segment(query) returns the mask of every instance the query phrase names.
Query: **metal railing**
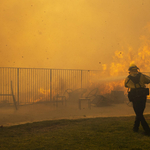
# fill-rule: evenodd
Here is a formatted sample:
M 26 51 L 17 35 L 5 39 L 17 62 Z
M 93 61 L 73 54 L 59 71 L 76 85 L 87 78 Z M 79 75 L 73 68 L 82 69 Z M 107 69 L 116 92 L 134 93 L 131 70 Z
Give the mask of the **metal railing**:
M 91 77 L 94 77 L 95 74 L 99 74 L 101 72 L 99 71 L 84 70 L 66 69 L 52 69 L 32 68 L 11 68 L 1 67 L 0 70 L 0 94 L 7 94 L 11 93 L 11 82 L 12 80 L 12 85 L 15 97 L 18 105 L 24 104 L 33 103 L 40 101 L 52 101 L 54 96 L 60 94 L 58 95 L 63 95 L 66 90 L 69 89 L 76 90 L 74 89 L 84 88 L 88 89 L 91 85 Z M 11 97 L 5 96 L 0 96 L 0 101 L 5 101 L 9 103 L 13 103 L 13 99 Z
M 94 70 L 87 70 L 65 69 L 59 69 L 37 68 L 16 68 L 4 67 L 0 67 L 0 94 L 3 96 L 0 96 L 0 102 L 13 103 L 13 98 L 9 96 L 7 96 L 7 94 L 11 94 L 11 81 L 12 83 L 13 93 L 14 93 L 16 101 L 18 105 L 28 104 L 32 103 L 48 101 L 53 101 L 53 98 L 57 95 L 64 95 L 65 91 L 69 89 L 74 90 L 82 88 L 83 89 L 87 89 L 87 92 L 95 88 L 99 88 L 99 89 L 103 94 L 102 90 L 110 89 L 111 86 L 107 87 L 106 85 L 105 89 L 100 83 L 102 81 L 98 80 L 101 79 L 102 71 Z M 146 72 L 145 75 L 150 75 L 150 72 Z M 147 85 L 147 87 L 150 87 L 150 85 Z

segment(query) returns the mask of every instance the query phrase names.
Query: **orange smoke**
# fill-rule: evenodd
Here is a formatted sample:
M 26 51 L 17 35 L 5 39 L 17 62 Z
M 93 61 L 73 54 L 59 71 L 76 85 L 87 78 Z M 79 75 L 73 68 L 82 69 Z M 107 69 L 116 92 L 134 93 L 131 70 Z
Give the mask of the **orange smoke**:
M 102 77 L 105 78 L 106 76 L 118 78 L 121 76 L 125 78 L 128 74 L 128 68 L 131 63 L 133 63 L 137 65 L 139 67 L 141 72 L 150 72 L 150 40 L 145 36 L 141 36 L 140 41 L 141 39 L 141 45 L 138 50 L 135 50 L 131 47 L 130 46 L 126 52 L 122 51 L 116 50 L 113 57 L 113 62 L 109 64 L 104 64 L 102 65 L 103 69 Z M 109 93 L 113 90 L 121 90 L 126 92 L 126 90 L 124 87 L 124 81 L 125 80 L 121 79 L 117 81 L 107 81 L 101 84 L 95 86 L 99 86 L 100 93 L 103 94 Z M 150 24 L 148 27 L 149 27 L 150 30 Z
M 88 92 L 93 89 L 96 88 L 100 89 L 99 90 L 99 94 L 104 94 L 111 93 L 111 91 L 124 91 L 125 94 L 127 90 L 124 86 L 124 80 L 125 78 L 128 74 L 128 68 L 131 63 L 135 63 L 140 69 L 141 72 L 148 72 L 150 69 L 150 40 L 149 40 L 144 36 L 142 36 L 141 39 L 142 43 L 139 49 L 136 51 L 131 47 L 130 46 L 126 52 L 116 50 L 113 57 L 113 62 L 108 65 L 109 64 L 102 64 L 103 68 L 103 71 L 99 71 L 91 72 L 89 81 L 89 85 L 90 86 L 86 87 Z M 40 89 L 40 91 L 41 95 L 50 95 L 50 90 L 46 91 L 44 89 Z M 52 92 L 54 96 L 59 93 L 59 90 L 61 89 L 56 89 Z M 41 99 L 41 97 L 37 100 L 40 101 Z
M 115 51 L 115 55 L 113 57 L 113 62 L 111 64 L 107 65 L 108 64 L 103 64 L 103 72 L 108 75 L 111 76 L 126 75 L 128 70 L 129 65 L 132 63 L 136 64 L 140 69 L 141 72 L 149 72 L 150 70 L 150 49 L 149 40 L 145 39 L 145 37 L 141 37 L 142 42 L 142 46 L 136 51 L 134 51 L 130 46 L 126 53 L 122 51 Z

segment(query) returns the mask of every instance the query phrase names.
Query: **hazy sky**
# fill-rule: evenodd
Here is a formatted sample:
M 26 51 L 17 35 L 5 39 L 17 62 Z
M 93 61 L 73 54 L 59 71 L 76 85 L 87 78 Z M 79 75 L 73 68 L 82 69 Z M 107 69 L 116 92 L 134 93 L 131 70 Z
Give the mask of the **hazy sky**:
M 129 49 L 136 53 L 143 45 L 143 39 L 148 41 L 150 33 L 150 0 L 20 0 L 2 0 L 0 6 L 0 52 L 1 56 L 0 63 L 0 67 L 30 67 L 47 68 L 80 69 L 101 69 L 103 64 L 110 64 L 114 61 L 113 57 L 116 51 L 119 51 L 125 55 Z

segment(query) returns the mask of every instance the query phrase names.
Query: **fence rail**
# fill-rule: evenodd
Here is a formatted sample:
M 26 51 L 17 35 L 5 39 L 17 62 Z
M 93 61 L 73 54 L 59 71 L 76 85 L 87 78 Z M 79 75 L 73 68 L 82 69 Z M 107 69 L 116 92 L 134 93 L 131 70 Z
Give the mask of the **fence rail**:
M 124 87 L 123 79 L 121 82 L 121 83 L 115 80 L 111 79 L 112 84 L 108 84 L 108 82 L 104 85 L 100 84 L 102 81 L 101 77 L 102 73 L 102 71 L 90 70 L 86 70 L 64 69 L 51 69 L 45 68 L 47 69 L 41 68 L 12 68 L 0 67 L 0 102 L 7 103 L 13 103 L 13 98 L 8 95 L 11 94 L 11 81 L 12 83 L 13 93 L 14 93 L 16 101 L 18 105 L 22 105 L 27 104 L 45 101 L 53 101 L 53 98 L 57 95 L 64 95 L 65 91 L 68 90 L 74 90 L 82 88 L 83 89 L 87 89 L 87 91 L 89 91 L 94 88 L 99 88 L 100 93 L 105 93 L 112 90 L 114 86 L 115 87 L 114 89 L 124 90 L 123 87 Z M 150 72 L 146 72 L 145 75 L 150 75 Z M 115 88 L 118 86 L 120 88 Z M 123 78 L 121 78 L 124 79 L 124 75 Z M 148 87 L 150 87 L 149 84 Z
M 12 98 L 4 94 L 9 94 L 11 93 L 11 87 L 10 85 L 12 80 L 12 84 L 14 93 L 16 100 L 19 105 L 23 104 L 34 103 L 38 101 L 52 101 L 54 96 L 57 94 L 62 95 L 63 95 L 66 90 L 69 89 L 73 90 L 81 88 L 89 88 L 91 84 L 91 78 L 95 72 L 95 71 L 85 70 L 64 69 L 52 69 L 32 68 L 9 68 L 1 67 L 0 70 L 0 94 L 3 94 L 0 98 L 0 102 L 2 101 L 4 102 L 13 103 L 13 102 Z M 99 75 L 100 71 L 96 71 Z

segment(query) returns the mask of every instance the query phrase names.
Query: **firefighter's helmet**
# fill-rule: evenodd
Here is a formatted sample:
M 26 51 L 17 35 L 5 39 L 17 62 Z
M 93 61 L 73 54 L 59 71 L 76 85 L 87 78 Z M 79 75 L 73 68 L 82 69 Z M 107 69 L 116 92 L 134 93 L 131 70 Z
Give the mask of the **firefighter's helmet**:
M 128 71 L 129 69 L 129 71 L 134 70 L 138 70 L 139 69 L 135 64 L 131 64 L 129 67 Z

